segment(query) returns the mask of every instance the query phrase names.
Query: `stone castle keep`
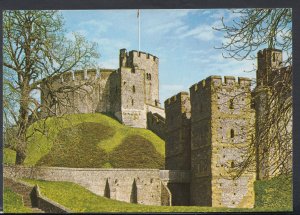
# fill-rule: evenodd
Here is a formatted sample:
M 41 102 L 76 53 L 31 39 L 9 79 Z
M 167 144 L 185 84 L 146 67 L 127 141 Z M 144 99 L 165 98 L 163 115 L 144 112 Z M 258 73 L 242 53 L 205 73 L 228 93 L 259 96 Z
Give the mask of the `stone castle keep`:
M 258 135 L 257 128 L 253 126 L 258 115 L 263 115 L 260 105 L 252 106 L 253 95 L 250 79 L 242 77 L 225 76 L 223 80 L 221 76 L 211 76 L 191 86 L 188 92 L 180 92 L 165 101 L 165 110 L 161 106 L 159 100 L 159 75 L 158 71 L 159 59 L 151 54 L 135 51 L 126 52 L 126 49 L 120 49 L 119 66 L 117 70 L 106 69 L 69 72 L 55 77 L 42 86 L 42 102 L 51 108 L 42 110 L 42 115 L 49 116 L 55 113 L 61 114 L 70 113 L 91 113 L 100 112 L 113 114 L 120 122 L 128 126 L 143 128 L 148 128 L 166 141 L 166 151 L 165 170 L 156 171 L 152 170 L 124 170 L 124 179 L 119 174 L 122 170 L 100 170 L 92 169 L 83 175 L 83 170 L 60 168 L 42 168 L 42 172 L 35 172 L 37 178 L 44 179 L 73 181 L 86 187 L 97 194 L 119 200 L 131 202 L 132 189 L 135 189 L 135 203 L 155 205 L 191 205 L 221 207 L 254 207 L 254 191 L 253 184 L 256 178 L 255 166 L 250 166 L 237 178 L 231 177 L 236 173 L 235 167 L 245 159 L 244 153 L 253 140 L 254 135 Z M 270 76 L 271 68 L 279 69 L 282 61 L 282 51 L 274 49 L 265 49 L 258 53 L 258 61 L 257 82 L 259 86 L 267 84 L 266 77 Z M 67 93 L 58 93 L 68 105 L 56 104 L 50 93 L 49 86 L 53 87 L 82 86 L 83 90 Z M 20 177 L 29 174 L 29 170 L 24 169 Z M 107 186 L 112 193 L 108 195 Z M 119 183 L 124 187 L 118 188 Z
M 59 76 L 55 76 L 48 85 L 44 84 L 42 94 L 42 101 L 50 109 L 42 109 L 42 115 L 51 115 L 51 113 L 61 114 L 70 113 L 93 113 L 98 112 L 111 113 L 121 122 L 126 125 L 134 127 L 147 128 L 147 113 L 158 114 L 164 118 L 164 109 L 160 107 L 159 94 L 158 66 L 159 62 L 158 58 L 150 54 L 134 51 L 127 53 L 126 49 L 121 49 L 119 59 L 119 69 L 116 70 L 108 69 L 93 70 L 69 72 Z M 57 105 L 49 93 L 49 85 L 51 85 L 51 91 L 56 88 L 66 87 L 67 86 L 74 87 L 78 86 L 78 90 L 67 93 L 58 93 L 57 96 L 62 97 L 60 104 Z

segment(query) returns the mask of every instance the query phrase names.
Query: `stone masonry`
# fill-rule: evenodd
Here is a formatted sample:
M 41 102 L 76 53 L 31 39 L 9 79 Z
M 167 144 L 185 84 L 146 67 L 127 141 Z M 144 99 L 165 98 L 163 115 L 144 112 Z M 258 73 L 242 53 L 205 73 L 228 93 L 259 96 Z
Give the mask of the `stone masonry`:
M 47 168 L 36 172 L 35 178 L 51 180 L 65 180 L 81 184 L 97 194 L 118 200 L 136 203 L 156 205 L 196 205 L 201 206 L 250 208 L 254 206 L 254 190 L 253 185 L 257 173 L 266 179 L 270 174 L 267 169 L 268 164 L 273 155 L 269 155 L 262 163 L 258 163 L 248 166 L 238 177 L 234 177 L 237 173 L 237 166 L 246 160 L 245 152 L 253 142 L 254 137 L 260 137 L 260 121 L 267 110 L 266 103 L 268 96 L 267 90 L 259 96 L 254 96 L 261 87 L 268 86 L 275 71 L 280 72 L 284 75 L 292 70 L 281 67 L 282 51 L 273 49 L 265 49 L 258 53 L 257 89 L 251 92 L 251 79 L 241 77 L 225 76 L 223 81 L 221 76 L 211 76 L 191 86 L 189 92 L 180 92 L 165 101 L 165 110 L 160 107 L 159 97 L 158 58 L 147 53 L 134 51 L 127 52 L 126 49 L 121 49 L 119 59 L 120 64 L 117 70 L 106 69 L 69 72 L 44 81 L 42 88 L 42 102 L 47 103 L 50 108 L 41 110 L 45 117 L 54 113 L 89 113 L 100 112 L 111 113 L 126 125 L 134 127 L 148 128 L 164 139 L 166 143 L 166 170 L 127 170 L 71 169 Z M 49 89 L 58 89 L 62 86 L 66 88 L 70 86 L 83 86 L 83 88 L 74 92 L 55 92 L 57 97 L 63 97 L 65 101 L 64 105 L 57 104 Z M 31 170 L 22 170 L 26 176 Z M 259 171 L 255 172 L 255 165 L 259 165 Z
M 159 96 L 159 85 L 158 68 L 159 62 L 158 58 L 150 54 L 142 52 L 134 51 L 127 52 L 126 49 L 121 49 L 119 58 L 120 64 L 118 70 L 106 69 L 102 69 L 98 70 L 94 69 L 86 70 L 81 70 L 73 72 L 67 72 L 45 80 L 41 85 L 41 98 L 43 106 L 41 112 L 44 117 L 49 116 L 76 113 L 91 113 L 100 112 L 113 114 L 119 121 L 128 126 L 134 127 L 147 128 L 147 112 L 157 114 L 164 118 L 164 109 L 160 107 Z
M 192 174 L 191 187 L 191 204 L 196 205 L 219 207 L 253 207 L 254 203 L 254 196 L 253 183 L 255 179 L 255 174 L 247 170 L 237 179 L 233 179 L 232 174 L 235 166 L 239 164 L 243 159 L 243 151 L 249 146 L 251 139 L 251 120 L 254 116 L 254 110 L 250 108 L 251 100 L 250 79 L 239 77 L 237 83 L 234 77 L 225 76 L 225 83 L 220 76 L 210 76 L 210 77 L 194 85 L 190 88 L 192 113 L 191 122 L 191 170 Z
M 257 85 L 253 92 L 254 96 L 254 101 L 256 113 L 256 119 L 255 132 L 257 144 L 257 167 L 257 179 L 266 179 L 271 178 L 279 174 L 287 172 L 291 172 L 292 166 L 292 146 L 292 138 L 286 136 L 286 131 L 292 133 L 292 110 L 288 111 L 286 115 L 286 119 L 282 117 L 280 122 L 283 129 L 278 128 L 274 125 L 268 127 L 269 132 L 266 132 L 266 128 L 264 128 L 264 122 L 266 117 L 271 111 L 276 113 L 276 107 L 285 103 L 288 99 L 292 99 L 291 94 L 291 88 L 287 95 L 281 92 L 288 92 L 280 87 L 291 85 L 291 77 L 292 67 L 282 67 L 283 58 L 281 50 L 275 49 L 265 49 L 257 52 L 257 61 L 258 67 L 256 75 L 257 77 Z M 268 150 L 270 143 L 275 141 L 273 136 L 274 132 L 279 133 L 281 137 L 281 143 L 275 145 L 282 146 L 281 150 L 272 148 Z M 274 105 L 271 103 L 277 103 Z

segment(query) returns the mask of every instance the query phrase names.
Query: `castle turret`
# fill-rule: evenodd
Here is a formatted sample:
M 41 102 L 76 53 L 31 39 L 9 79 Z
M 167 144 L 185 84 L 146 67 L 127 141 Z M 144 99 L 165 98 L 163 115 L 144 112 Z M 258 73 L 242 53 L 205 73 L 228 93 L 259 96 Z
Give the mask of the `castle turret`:
M 166 123 L 165 146 L 166 158 L 166 162 L 165 166 L 167 170 L 174 171 L 189 171 L 191 162 L 190 147 L 190 133 L 191 135 L 190 124 L 191 110 L 189 93 L 185 92 L 181 92 L 176 95 L 170 98 L 165 101 Z M 189 183 L 168 182 L 168 187 L 172 194 L 172 205 L 189 205 L 189 198 L 190 194 Z
M 144 71 L 145 94 L 145 103 L 149 105 L 160 107 L 159 96 L 159 80 L 158 71 L 159 59 L 155 56 L 148 53 L 133 50 L 128 53 L 125 49 L 121 49 L 120 52 L 120 67 L 137 68 Z
M 123 67 L 127 67 L 127 53 L 126 49 L 122 49 L 120 50 L 119 61 L 119 68 Z
M 181 92 L 176 95 L 170 98 L 165 101 L 166 123 L 166 169 L 171 170 L 190 170 L 190 123 L 191 111 L 189 94 L 186 92 Z
M 150 111 L 154 113 L 159 113 L 164 111 L 160 109 L 159 96 L 159 90 L 158 67 L 158 58 L 148 53 L 141 52 L 133 50 L 129 52 L 125 49 L 121 49 L 119 59 L 120 68 L 119 68 L 121 80 L 120 79 L 121 87 L 121 113 L 118 117 L 124 124 L 135 127 L 147 128 L 147 111 L 151 110 Z
M 236 168 L 246 157 L 244 153 L 251 142 L 251 136 L 253 132 L 251 129 L 251 121 L 253 118 L 253 111 L 250 106 L 251 102 L 250 79 L 244 78 L 238 78 L 238 83 L 232 76 L 225 76 L 225 83 L 220 76 L 211 76 L 206 79 L 190 87 L 191 105 L 191 198 L 191 205 L 219 207 L 253 207 L 254 203 L 254 196 L 253 183 L 255 179 L 255 175 L 251 170 L 246 168 L 240 177 L 234 178 L 236 172 Z
M 277 49 L 266 48 L 268 49 L 261 50 L 258 52 L 257 57 L 257 62 L 258 66 L 257 71 L 257 86 L 264 85 L 269 85 L 272 79 L 272 71 L 277 70 L 282 67 L 282 51 Z
M 292 126 L 292 109 L 288 109 L 288 99 L 291 99 L 291 88 L 286 86 L 291 86 L 292 71 L 290 67 L 283 67 L 282 62 L 282 50 L 268 49 L 260 50 L 257 54 L 258 61 L 257 62 L 257 85 L 253 93 L 253 98 L 255 105 L 256 116 L 255 129 L 256 133 L 255 138 L 256 143 L 257 179 L 269 179 L 277 175 L 291 171 L 292 167 L 291 156 L 292 140 L 289 136 L 287 131 L 291 130 Z M 276 117 L 275 122 L 270 118 Z M 286 114 L 280 114 L 280 118 L 278 114 L 283 112 Z M 275 130 L 277 135 L 273 134 Z

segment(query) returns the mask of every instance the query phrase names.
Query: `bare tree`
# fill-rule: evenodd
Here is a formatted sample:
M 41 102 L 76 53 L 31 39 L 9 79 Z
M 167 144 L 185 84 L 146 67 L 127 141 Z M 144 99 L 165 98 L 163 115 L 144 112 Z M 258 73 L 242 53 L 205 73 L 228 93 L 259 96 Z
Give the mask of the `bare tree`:
M 3 85 L 4 99 L 4 123 L 5 145 L 16 151 L 16 164 L 22 164 L 26 157 L 26 150 L 29 136 L 27 131 L 30 125 L 30 117 L 39 118 L 40 116 L 39 112 L 44 104 L 41 103 L 41 97 L 37 95 L 41 89 L 41 85 L 51 83 L 51 80 L 61 74 L 78 68 L 83 69 L 91 66 L 95 63 L 95 59 L 99 57 L 96 51 L 96 44 L 87 42 L 84 37 L 74 33 L 74 39 L 66 39 L 62 15 L 57 11 L 16 11 L 4 11 L 3 16 L 3 67 L 4 81 Z M 67 91 L 71 91 L 76 89 L 69 87 L 62 86 L 58 89 L 54 89 L 58 92 L 53 91 L 51 87 L 48 88 L 55 99 L 59 102 L 60 97 L 57 95 Z
M 232 58 L 240 61 L 258 59 L 258 64 L 263 66 L 257 68 L 257 78 L 255 83 L 254 81 L 255 88 L 252 96 L 255 107 L 256 117 L 253 123 L 254 130 L 250 131 L 253 134 L 250 141 L 252 143 L 246 152 L 247 156 L 240 164 L 236 166 L 235 171 L 239 175 L 250 166 L 256 165 L 257 179 L 268 178 L 280 174 L 289 174 L 292 170 L 292 9 L 288 8 L 282 8 L 278 9 L 245 9 L 231 10 L 231 13 L 238 14 L 235 19 L 225 23 L 223 17 L 221 27 L 215 29 L 224 33 L 225 41 L 219 49 L 223 49 L 223 56 L 226 58 Z M 264 48 L 268 48 L 268 50 L 282 50 L 287 56 L 285 60 L 274 54 L 267 55 L 268 60 L 266 58 L 261 61 L 263 53 L 257 51 Z

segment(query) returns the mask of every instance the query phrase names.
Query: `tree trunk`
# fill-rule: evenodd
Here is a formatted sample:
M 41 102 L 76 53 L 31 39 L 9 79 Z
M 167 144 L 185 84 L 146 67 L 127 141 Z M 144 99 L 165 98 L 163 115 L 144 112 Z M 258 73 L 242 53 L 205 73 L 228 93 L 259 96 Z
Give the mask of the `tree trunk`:
M 24 150 L 17 150 L 16 155 L 16 159 L 15 164 L 17 165 L 21 165 L 23 164 L 26 157 L 26 154 Z

